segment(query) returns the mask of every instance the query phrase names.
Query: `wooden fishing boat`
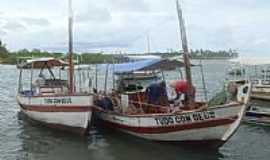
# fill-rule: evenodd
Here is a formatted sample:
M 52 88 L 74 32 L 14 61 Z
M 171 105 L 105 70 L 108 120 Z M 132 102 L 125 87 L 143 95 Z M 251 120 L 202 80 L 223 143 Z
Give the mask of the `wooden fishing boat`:
M 238 87 L 238 91 L 236 100 L 229 101 L 225 104 L 212 106 L 210 107 L 205 103 L 197 102 L 193 104 L 195 109 L 190 109 L 192 110 L 181 108 L 184 106 L 179 106 L 171 108 L 170 104 L 164 105 L 156 105 L 148 104 L 146 100 L 147 99 L 146 95 L 143 91 L 139 92 L 130 92 L 120 95 L 119 102 L 118 101 L 119 106 L 114 106 L 112 110 L 101 110 L 98 112 L 98 116 L 105 126 L 115 129 L 143 138 L 151 140 L 173 142 L 202 143 L 208 143 L 215 146 L 222 145 L 231 137 L 238 127 L 245 112 L 246 107 L 248 103 L 250 90 L 250 84 L 245 84 L 245 82 L 240 83 L 237 83 Z M 130 107 L 142 111 L 132 112 L 128 111 Z
M 52 58 L 39 58 L 37 59 L 27 60 L 24 64 L 17 66 L 20 70 L 18 93 L 17 94 L 17 101 L 21 108 L 22 112 L 32 119 L 43 123 L 52 127 L 65 129 L 73 132 L 77 132 L 82 134 L 85 133 L 88 126 L 88 122 L 91 118 L 92 112 L 91 105 L 92 107 L 92 100 L 93 96 L 89 93 L 86 92 L 82 93 L 78 93 L 74 91 L 74 85 L 63 78 L 62 79 L 60 74 L 58 78 L 53 72 L 53 68 L 58 68 L 60 73 L 62 68 L 70 65 L 60 60 Z M 30 83 L 28 88 L 24 88 L 23 82 L 24 76 L 23 77 L 24 70 L 30 70 Z M 35 75 L 34 70 L 40 69 L 39 77 L 35 78 L 34 75 Z M 46 76 L 46 68 L 48 70 L 48 74 Z
M 184 65 L 188 87 L 188 91 L 185 100 L 182 104 L 173 105 L 169 104 L 165 91 L 157 102 L 149 103 L 149 96 L 145 90 L 121 93 L 117 92 L 112 92 L 111 94 L 101 95 L 95 98 L 94 104 L 104 109 L 98 111 L 98 116 L 105 126 L 122 131 L 135 136 L 156 141 L 175 142 L 179 143 L 183 142 L 187 143 L 196 144 L 206 143 L 216 147 L 220 146 L 228 140 L 235 132 L 240 124 L 250 97 L 250 84 L 245 81 L 231 81 L 226 92 L 229 96 L 225 103 L 209 106 L 207 102 L 196 102 L 192 96 L 192 80 L 190 70 L 190 64 L 188 56 L 188 50 L 184 24 L 182 16 L 182 12 L 178 3 L 177 4 L 178 13 L 180 25 L 184 60 Z
M 88 92 L 77 92 L 74 83 L 74 72 L 72 58 L 72 15 L 69 16 L 69 48 L 68 63 L 54 58 L 41 58 L 26 60 L 25 62 L 18 65 L 18 69 L 20 69 L 19 82 L 18 86 L 17 101 L 20 106 L 22 112 L 26 114 L 29 118 L 42 123 L 50 127 L 62 129 L 81 134 L 85 134 L 87 130 L 89 121 L 92 115 L 92 102 L 93 96 Z M 23 76 L 24 70 L 27 70 L 30 75 L 30 79 Z M 62 75 L 62 70 L 67 66 L 67 74 L 66 72 Z M 24 83 L 25 83 L 26 78 L 29 82 L 27 89 Z M 59 76 L 57 77 L 55 73 L 58 68 Z M 39 70 L 38 76 L 34 73 Z M 70 5 L 70 14 L 71 12 L 71 3 Z
M 128 115 L 130 114 L 103 111 L 99 113 L 99 118 L 104 121 L 105 126 L 120 130 L 127 133 L 143 138 L 151 140 L 173 142 L 201 143 L 208 143 L 212 145 L 218 146 L 223 144 L 231 137 L 238 127 L 245 111 L 246 103 L 232 102 L 226 105 L 217 106 L 209 108 L 194 110 L 183 111 L 174 113 L 175 112 L 136 114 Z

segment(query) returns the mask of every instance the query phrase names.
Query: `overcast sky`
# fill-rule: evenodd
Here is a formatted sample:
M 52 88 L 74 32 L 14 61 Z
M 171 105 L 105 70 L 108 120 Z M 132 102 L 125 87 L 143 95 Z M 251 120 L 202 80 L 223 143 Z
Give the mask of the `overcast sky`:
M 116 52 L 121 50 L 124 52 L 145 52 L 147 47 L 146 35 L 150 35 L 151 47 L 151 51 L 165 51 L 169 49 L 179 49 L 179 36 L 177 16 L 175 4 L 175 0 L 73 0 L 73 6 L 75 18 L 74 31 L 74 43 L 76 51 L 82 52 L 93 51 L 103 51 Z M 270 0 L 181 0 L 182 7 L 187 29 L 189 47 L 193 49 L 201 49 L 226 50 L 230 48 L 235 49 L 244 55 L 267 55 L 270 50 Z M 67 0 L 0 0 L 0 37 L 10 50 L 16 50 L 24 48 L 30 49 L 37 48 L 53 51 L 65 51 L 67 39 Z

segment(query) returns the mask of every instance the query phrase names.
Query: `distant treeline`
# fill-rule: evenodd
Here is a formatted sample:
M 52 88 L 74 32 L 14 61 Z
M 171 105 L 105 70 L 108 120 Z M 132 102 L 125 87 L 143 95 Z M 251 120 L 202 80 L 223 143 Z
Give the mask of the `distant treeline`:
M 195 59 L 226 59 L 237 58 L 239 55 L 240 54 L 230 48 L 228 51 L 224 50 L 217 51 L 207 50 L 199 49 L 201 50 L 193 50 L 191 49 L 189 53 L 190 54 L 190 58 Z M 165 58 L 168 57 L 179 56 L 180 53 L 175 51 L 170 51 L 172 52 L 160 53 L 151 53 L 151 55 L 155 55 L 160 56 Z
M 53 57 L 63 59 L 67 58 L 66 57 L 66 53 L 51 52 L 43 51 L 36 49 L 31 50 L 24 49 L 14 52 L 10 52 L 2 42 L 1 40 L 0 42 L 0 63 L 5 64 L 16 64 L 18 59 L 21 58 L 27 58 L 36 57 L 34 58 L 43 57 Z M 118 63 L 121 58 L 126 56 L 126 54 L 117 55 L 113 54 L 97 53 L 87 53 L 77 54 L 75 52 L 73 58 L 75 62 L 78 61 L 83 64 L 109 63 Z M 226 51 L 218 51 L 204 50 L 200 49 L 202 50 L 190 50 L 190 57 L 194 59 L 227 59 L 231 58 L 238 57 L 238 53 L 234 51 L 230 50 Z M 162 57 L 166 57 L 179 56 L 179 52 L 166 52 L 162 53 L 151 53 L 146 55 L 157 55 Z M 131 54 L 134 55 L 143 55 L 141 54 Z

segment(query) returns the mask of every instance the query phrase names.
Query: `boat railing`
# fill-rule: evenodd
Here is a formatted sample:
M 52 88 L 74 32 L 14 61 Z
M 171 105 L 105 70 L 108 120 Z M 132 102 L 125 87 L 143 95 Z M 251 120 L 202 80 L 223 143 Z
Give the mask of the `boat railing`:
M 173 104 L 172 106 L 169 104 L 165 106 L 163 105 L 155 104 L 145 103 L 147 102 L 134 101 L 130 100 L 129 103 L 132 104 L 137 104 L 137 106 L 138 106 L 143 110 L 147 112 L 145 113 L 165 113 L 174 112 L 174 109 L 177 108 L 180 110 L 178 111 L 186 111 L 186 109 L 185 105 L 181 104 L 181 105 L 174 106 Z M 206 106 L 206 103 L 202 102 L 198 102 L 194 104 L 195 106 L 195 110 L 198 109 L 202 109 L 202 106 Z
M 46 79 L 45 82 L 44 86 L 48 87 L 61 86 L 68 86 L 68 84 L 67 80 L 55 79 Z

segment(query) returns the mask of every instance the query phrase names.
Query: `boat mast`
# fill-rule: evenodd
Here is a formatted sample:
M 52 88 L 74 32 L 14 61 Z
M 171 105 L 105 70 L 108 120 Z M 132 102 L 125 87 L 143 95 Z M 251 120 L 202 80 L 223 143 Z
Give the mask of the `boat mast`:
M 194 103 L 194 101 L 192 93 L 192 80 L 190 63 L 189 56 L 188 44 L 186 34 L 185 26 L 183 17 L 182 12 L 182 10 L 178 0 L 176 0 L 176 4 L 177 8 L 178 18 L 180 31 L 180 35 L 182 43 L 183 55 L 185 71 L 188 88 L 187 95 L 187 106 L 189 106 Z
M 73 94 L 74 92 L 74 88 L 73 75 L 74 71 L 72 58 L 73 52 L 73 17 L 72 4 L 72 0 L 69 0 L 69 5 L 68 3 L 69 7 L 68 5 L 69 8 L 68 13 L 69 14 L 68 19 L 68 49 L 69 47 L 68 52 L 68 67 L 69 65 L 68 74 L 69 91 L 69 94 Z

